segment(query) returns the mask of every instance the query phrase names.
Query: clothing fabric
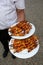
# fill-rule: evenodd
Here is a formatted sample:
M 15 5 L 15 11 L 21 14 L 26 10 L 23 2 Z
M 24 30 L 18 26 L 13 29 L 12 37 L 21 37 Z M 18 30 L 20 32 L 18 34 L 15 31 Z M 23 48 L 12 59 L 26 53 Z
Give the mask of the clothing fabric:
M 0 0 L 0 30 L 8 28 L 15 23 L 16 23 L 17 19 L 16 7 L 18 9 L 24 9 L 25 8 L 25 4 L 24 0 Z
M 6 30 L 0 30 L 0 40 L 3 45 L 3 46 L 7 53 L 9 51 L 8 44 L 8 40 L 9 42 L 11 38 L 8 33 L 8 29 L 4 29 Z

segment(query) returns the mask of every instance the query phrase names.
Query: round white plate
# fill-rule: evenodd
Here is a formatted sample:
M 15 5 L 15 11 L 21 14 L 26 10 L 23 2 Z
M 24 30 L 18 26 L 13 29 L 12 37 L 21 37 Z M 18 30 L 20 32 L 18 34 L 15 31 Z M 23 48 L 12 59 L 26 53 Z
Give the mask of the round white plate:
M 37 47 L 30 52 L 29 53 L 27 49 L 26 49 L 18 53 L 17 52 L 15 53 L 13 48 L 14 47 L 10 45 L 14 43 L 11 42 L 15 39 L 11 39 L 9 43 L 9 49 L 12 54 L 17 57 L 23 59 L 31 58 L 32 57 L 38 52 L 39 48 L 39 41 L 37 41 L 37 45 L 38 43 Z
M 12 38 L 17 39 L 24 39 L 29 37 L 34 34 L 35 30 L 35 26 L 31 23 L 30 23 L 32 26 L 32 28 L 29 33 L 24 35 L 25 36 L 11 36 L 11 32 L 9 32 L 10 30 L 9 28 L 8 33 Z M 13 26 L 17 24 L 18 23 L 14 24 Z

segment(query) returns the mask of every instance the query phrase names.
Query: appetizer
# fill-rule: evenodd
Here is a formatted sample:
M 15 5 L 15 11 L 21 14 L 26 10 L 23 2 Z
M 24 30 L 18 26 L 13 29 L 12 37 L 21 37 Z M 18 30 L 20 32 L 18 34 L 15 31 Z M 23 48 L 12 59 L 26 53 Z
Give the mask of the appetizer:
M 38 40 L 37 36 L 33 35 L 29 38 L 20 40 L 16 39 L 15 39 L 13 43 L 13 48 L 17 51 L 15 52 L 19 52 L 25 49 L 28 49 L 28 52 L 32 51 L 33 49 L 37 47 L 37 40 Z
M 29 32 L 32 27 L 29 22 L 25 21 L 23 21 L 19 22 L 16 26 L 10 27 L 10 29 L 11 35 L 16 36 L 24 36 L 24 35 L 29 33 Z

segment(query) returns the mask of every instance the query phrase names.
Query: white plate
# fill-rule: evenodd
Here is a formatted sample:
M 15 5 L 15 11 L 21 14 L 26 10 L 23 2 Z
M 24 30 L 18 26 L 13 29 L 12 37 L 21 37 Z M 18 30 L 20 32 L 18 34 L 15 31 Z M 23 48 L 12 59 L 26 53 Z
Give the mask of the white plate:
M 15 39 L 11 39 L 9 43 L 9 48 L 11 53 L 15 56 L 19 58 L 25 59 L 33 57 L 38 51 L 39 49 L 39 41 L 37 41 L 37 45 L 38 43 L 37 47 L 30 52 L 29 53 L 27 49 L 26 49 L 18 53 L 16 52 L 15 54 L 14 51 L 13 47 L 10 46 L 12 43 L 13 45 L 12 40 L 13 40 Z
M 34 34 L 35 30 L 35 26 L 31 23 L 29 24 L 32 25 L 32 28 L 29 33 L 24 35 L 25 36 L 11 36 L 11 32 L 9 32 L 10 30 L 9 28 L 8 33 L 12 38 L 19 39 L 24 39 L 29 37 Z M 18 23 L 14 24 L 13 26 L 17 24 Z

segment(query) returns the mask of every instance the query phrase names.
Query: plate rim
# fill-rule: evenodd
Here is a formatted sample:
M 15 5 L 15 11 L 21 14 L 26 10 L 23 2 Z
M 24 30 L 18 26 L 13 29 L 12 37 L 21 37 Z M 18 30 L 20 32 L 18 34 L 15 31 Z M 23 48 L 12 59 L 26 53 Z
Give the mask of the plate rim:
M 18 58 L 25 59 L 33 57 L 38 51 L 40 46 L 39 41 L 40 40 L 36 40 L 39 42 L 36 43 L 38 43 L 37 47 L 30 52 L 27 53 L 32 53 L 32 51 L 33 51 L 37 48 L 38 48 L 35 54 L 31 55 L 29 55 L 31 56 L 26 58 L 25 56 L 25 58 L 17 57 L 14 52 L 12 53 L 10 49 L 9 47 L 9 49 L 11 53 L 12 54 Z M 10 45 L 11 40 L 15 40 L 13 39 L 11 39 L 9 43 Z
M 33 29 L 31 29 L 29 33 L 23 36 L 11 36 L 11 31 L 10 33 L 8 28 L 8 33 L 12 38 L 19 39 L 24 39 L 29 37 L 33 35 L 35 31 L 35 26 L 33 25 L 35 24 L 29 23 L 33 26 L 34 30 L 32 34 L 30 34 Z M 17 24 L 17 23 L 16 22 L 16 24 Z

